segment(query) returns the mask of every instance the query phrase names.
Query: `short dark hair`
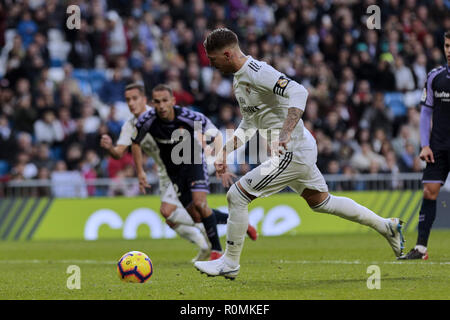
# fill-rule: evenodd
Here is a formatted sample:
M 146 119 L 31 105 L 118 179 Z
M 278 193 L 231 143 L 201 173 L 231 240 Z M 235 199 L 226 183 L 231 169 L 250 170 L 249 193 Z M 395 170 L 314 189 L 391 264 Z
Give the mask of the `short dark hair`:
M 450 39 L 450 30 L 448 30 L 444 33 L 444 37 Z
M 159 84 L 157 85 L 153 88 L 152 93 L 156 91 L 168 91 L 171 97 L 172 95 L 173 97 L 173 92 L 172 88 L 168 85 L 164 84 Z
M 138 89 L 141 94 L 144 95 L 145 95 L 145 88 L 144 84 L 137 82 L 136 82 L 128 84 L 125 88 L 125 92 L 126 91 L 134 89 Z
M 227 28 L 219 28 L 212 31 L 206 38 L 203 44 L 207 52 L 211 52 L 225 48 L 226 46 L 238 44 L 238 37 L 234 32 Z

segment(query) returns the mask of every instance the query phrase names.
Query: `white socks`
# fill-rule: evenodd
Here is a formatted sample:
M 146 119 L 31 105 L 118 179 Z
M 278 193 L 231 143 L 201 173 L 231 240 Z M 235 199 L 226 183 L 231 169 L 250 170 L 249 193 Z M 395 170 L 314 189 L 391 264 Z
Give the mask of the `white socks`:
M 233 184 L 227 194 L 229 213 L 227 224 L 227 242 L 224 256 L 229 263 L 234 267 L 239 266 L 240 257 L 242 250 L 248 225 L 248 205 L 251 201 L 239 188 L 236 184 Z
M 179 225 L 174 226 L 173 229 L 179 236 L 190 241 L 191 242 L 197 245 L 199 248 L 204 249 L 208 249 L 209 245 L 205 237 L 199 229 L 195 227 L 181 224 L 177 224 Z
M 330 194 L 328 198 L 320 204 L 314 207 L 311 207 L 311 209 L 317 212 L 326 213 L 332 214 L 351 221 L 356 222 L 371 227 L 380 233 L 384 235 L 386 232 L 386 223 L 387 219 L 381 217 L 376 214 L 364 206 L 360 205 L 350 198 L 334 196 Z
M 208 243 L 206 239 L 207 238 L 205 229 L 203 223 L 194 223 L 193 219 L 185 209 L 178 206 L 166 220 L 175 224 L 174 231 L 178 233 L 181 237 L 186 239 L 198 245 L 202 249 L 208 248 Z M 198 237 L 202 236 L 202 240 Z
M 178 207 L 177 207 L 167 219 L 169 221 L 175 224 L 181 224 L 185 225 L 194 226 L 194 222 L 192 218 L 189 214 L 184 208 Z

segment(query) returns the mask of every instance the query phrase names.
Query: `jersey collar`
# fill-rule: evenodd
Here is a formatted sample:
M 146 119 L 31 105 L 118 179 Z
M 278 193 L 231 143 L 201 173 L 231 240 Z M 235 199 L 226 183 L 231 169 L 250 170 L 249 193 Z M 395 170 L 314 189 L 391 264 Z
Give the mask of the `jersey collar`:
M 246 61 L 239 70 L 234 73 L 234 76 L 237 76 L 243 73 L 249 63 L 252 59 L 253 58 L 249 55 L 246 55 L 247 59 Z

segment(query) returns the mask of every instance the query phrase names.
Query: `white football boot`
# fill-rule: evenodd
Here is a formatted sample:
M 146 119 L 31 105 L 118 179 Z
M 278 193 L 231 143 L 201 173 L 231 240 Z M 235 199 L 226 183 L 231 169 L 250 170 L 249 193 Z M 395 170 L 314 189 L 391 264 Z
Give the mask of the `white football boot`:
M 234 267 L 227 263 L 226 259 L 223 255 L 221 258 L 215 260 L 209 261 L 199 261 L 194 263 L 195 268 L 199 270 L 202 274 L 204 273 L 211 277 L 218 276 L 223 276 L 227 279 L 234 280 L 238 274 L 240 269 L 240 265 Z
M 383 234 L 388 241 L 392 248 L 396 257 L 400 257 L 403 253 L 404 246 L 405 240 L 402 233 L 402 230 L 404 222 L 397 218 L 388 218 L 386 225 L 386 232 Z

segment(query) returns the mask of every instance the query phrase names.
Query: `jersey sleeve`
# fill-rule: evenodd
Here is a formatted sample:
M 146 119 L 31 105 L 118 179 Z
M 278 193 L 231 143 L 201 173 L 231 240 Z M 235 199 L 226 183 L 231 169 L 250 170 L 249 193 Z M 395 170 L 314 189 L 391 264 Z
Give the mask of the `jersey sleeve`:
M 139 117 L 134 130 L 131 137 L 132 143 L 140 144 L 145 137 L 154 119 L 153 114 L 149 111 L 147 111 Z
M 288 108 L 292 107 L 300 109 L 304 111 L 308 94 L 307 90 L 302 85 L 287 77 L 282 73 L 278 71 L 270 65 L 263 64 L 260 70 L 252 74 L 253 82 L 257 90 L 268 92 L 270 92 L 281 97 L 288 99 Z
M 433 93 L 431 87 L 431 82 L 429 78 L 426 79 L 423 90 L 421 100 L 422 105 L 431 108 L 433 108 L 433 102 L 434 104 L 433 97 Z
M 201 113 L 199 112 L 193 112 L 199 117 L 197 118 L 201 121 L 202 127 L 202 134 L 205 134 L 211 137 L 216 137 L 219 131 L 218 128 L 214 125 L 210 119 Z
M 421 99 L 421 104 L 427 107 L 432 108 L 434 107 L 433 88 L 433 81 L 436 76 L 445 69 L 443 67 L 439 67 L 430 71 L 427 76 Z
M 124 124 L 121 129 L 121 131 L 119 137 L 117 141 L 117 145 L 121 145 L 130 146 L 132 143 L 132 137 L 137 135 L 137 130 L 131 120 L 127 120 Z
M 422 148 L 429 145 L 430 143 L 430 139 L 431 125 L 432 119 L 433 109 L 430 108 L 423 104 L 421 107 L 420 118 L 420 127 L 419 125 L 420 133 L 420 140 L 421 146 Z

